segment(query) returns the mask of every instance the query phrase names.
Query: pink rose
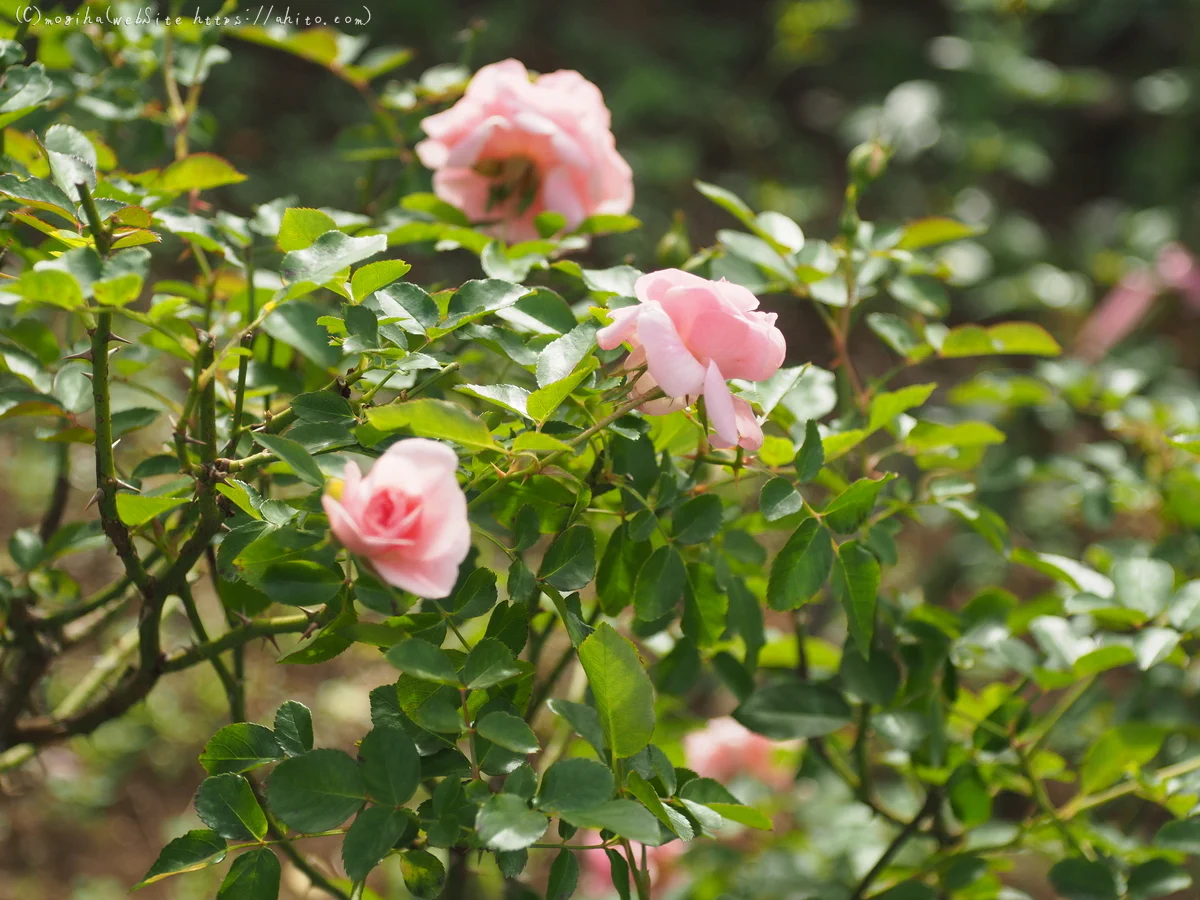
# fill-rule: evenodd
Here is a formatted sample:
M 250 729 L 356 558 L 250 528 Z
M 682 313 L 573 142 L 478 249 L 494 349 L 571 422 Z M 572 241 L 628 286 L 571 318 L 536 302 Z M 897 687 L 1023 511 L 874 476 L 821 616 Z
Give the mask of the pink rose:
M 481 68 L 470 81 L 464 96 L 453 107 L 424 119 L 421 125 L 429 138 L 415 147 L 422 164 L 434 171 L 433 185 L 437 196 L 462 210 L 473 221 L 496 221 L 493 233 L 511 242 L 538 238 L 534 218 L 544 210 L 561 213 L 571 229 L 593 214 L 624 214 L 632 207 L 633 193 L 631 168 L 617 152 L 610 128 L 610 114 L 597 87 L 574 71 L 557 71 L 532 79 L 522 63 L 511 59 Z
M 684 751 L 688 767 L 701 776 L 726 783 L 738 776 L 747 775 L 772 786 L 783 787 L 792 781 L 792 772 L 777 759 L 779 748 L 796 746 L 794 742 L 777 743 L 747 729 L 731 717 L 711 719 L 704 728 L 688 733 L 684 738 Z
M 456 582 L 459 566 L 468 553 L 471 541 L 466 499 L 456 477 L 458 457 L 448 446 L 433 440 L 414 438 L 395 443 L 379 458 L 365 478 L 353 462 L 346 465 L 340 497 L 327 492 L 321 499 L 335 537 L 351 552 L 367 560 L 378 575 L 387 582 L 425 598 L 447 597 Z
M 748 402 L 731 394 L 725 380 L 763 381 L 771 377 L 783 363 L 786 348 L 784 336 L 775 325 L 776 315 L 757 311 L 758 301 L 746 288 L 723 280 L 715 283 L 675 268 L 644 275 L 634 284 L 639 305 L 611 310 L 613 323 L 597 332 L 599 347 L 608 350 L 627 342 L 633 350 L 626 363 L 627 370 L 647 366 L 647 370 L 634 387 L 642 395 L 659 386 L 668 398 L 649 402 L 642 409 L 651 414 L 664 414 L 691 404 L 699 396 L 704 396 L 707 413 L 719 439 L 714 445 L 755 450 L 763 444 L 763 433 Z

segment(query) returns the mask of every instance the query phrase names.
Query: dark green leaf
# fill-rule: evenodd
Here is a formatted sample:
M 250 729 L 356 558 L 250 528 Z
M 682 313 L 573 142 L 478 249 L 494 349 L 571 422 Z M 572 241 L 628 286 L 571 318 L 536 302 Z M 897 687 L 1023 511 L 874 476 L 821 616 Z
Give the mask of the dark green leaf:
M 772 563 L 767 590 L 768 602 L 772 609 L 781 610 L 796 609 L 811 601 L 826 581 L 833 563 L 833 547 L 829 534 L 816 519 L 809 518 L 799 526 Z
M 719 532 L 722 526 L 723 504 L 718 496 L 711 494 L 705 494 L 686 501 L 675 513 L 673 527 L 676 541 L 682 544 L 697 544 L 709 541 Z
M 264 726 L 251 723 L 235 723 L 222 728 L 208 741 L 199 759 L 200 763 L 208 774 L 241 773 L 283 758 L 284 754 L 272 731 Z
M 231 840 L 262 840 L 266 834 L 267 822 L 249 784 L 242 775 L 224 774 L 207 778 L 201 783 L 194 800 L 195 809 L 200 819 L 220 836 Z
M 199 870 L 219 863 L 226 857 L 226 841 L 214 832 L 209 830 L 193 830 L 180 837 L 173 840 L 166 845 L 151 868 L 134 889 L 154 883 L 172 875 Z
M 654 621 L 674 610 L 682 597 L 687 584 L 687 575 L 683 559 L 677 550 L 671 545 L 665 545 L 655 550 L 638 571 L 633 594 L 634 607 L 637 618 L 646 621 Z
M 842 696 L 828 686 L 785 680 L 760 687 L 734 711 L 734 718 L 751 730 L 776 740 L 786 740 L 822 736 L 838 730 L 851 722 L 851 709 Z
M 1068 858 L 1057 863 L 1050 869 L 1049 878 L 1056 891 L 1066 900 L 1118 900 L 1118 894 L 1114 877 L 1108 867 L 1102 863 L 1079 858 Z
M 480 839 L 487 847 L 497 850 L 510 851 L 523 849 L 538 841 L 550 823 L 546 816 L 528 808 L 525 801 L 516 794 L 495 794 L 481 806 L 476 817 L 475 826 Z
M 547 582 L 561 591 L 571 591 L 580 590 L 592 581 L 596 567 L 594 535 L 586 525 L 574 525 L 557 536 L 545 554 L 538 572 L 538 578 Z
M 874 632 L 877 597 L 881 574 L 880 566 L 874 555 L 856 541 L 847 541 L 839 548 L 835 567 L 836 583 L 849 622 L 850 630 L 859 651 L 864 657 L 869 656 Z
M 540 748 L 536 737 L 528 725 L 520 717 L 501 711 L 496 711 L 483 716 L 476 724 L 477 733 L 485 739 L 515 753 L 525 754 L 536 753 Z
M 446 875 L 444 867 L 437 857 L 425 850 L 413 849 L 400 852 L 400 867 L 405 886 L 410 893 L 419 900 L 435 900 L 440 894 L 445 883 Z
M 359 748 L 362 781 L 370 797 L 378 803 L 393 806 L 401 806 L 413 796 L 419 783 L 421 775 L 421 761 L 413 740 L 398 727 L 376 726 L 362 741 Z
M 540 808 L 553 812 L 562 809 L 586 809 L 598 806 L 611 800 L 615 784 L 613 773 L 601 763 L 581 758 L 559 760 L 549 767 L 543 777 L 536 801 Z
M 265 847 L 247 850 L 235 860 L 217 891 L 217 900 L 277 900 L 281 878 L 281 866 L 273 850 Z
M 579 876 L 579 864 L 573 851 L 565 849 L 559 852 L 551 865 L 546 891 L 546 900 L 569 900 L 577 887 Z
M 365 801 L 365 790 L 357 763 L 342 751 L 331 749 L 319 749 L 283 761 L 278 765 L 268 781 L 268 802 L 273 812 L 290 828 L 303 833 L 323 831 L 335 828 L 360 809 Z
M 823 521 L 833 531 L 843 534 L 854 532 L 867 520 L 874 509 L 877 496 L 884 485 L 895 476 L 890 475 L 876 480 L 865 478 L 856 481 L 840 494 L 828 503 L 823 514 Z
M 385 858 L 405 832 L 411 820 L 405 811 L 378 806 L 372 806 L 361 811 L 345 835 L 342 847 L 342 859 L 347 875 L 354 881 L 362 881 Z
M 454 685 L 459 684 L 459 677 L 449 657 L 439 648 L 423 640 L 414 638 L 402 642 L 393 647 L 387 654 L 388 661 L 401 671 L 418 678 L 443 684 Z
M 803 507 L 803 499 L 791 481 L 785 477 L 777 476 L 767 481 L 763 486 L 760 495 L 759 507 L 765 521 L 774 521 L 799 512 Z
M 287 756 L 297 756 L 313 749 L 313 728 L 311 712 L 302 704 L 293 700 L 289 700 L 280 706 L 275 715 L 274 728 L 276 739 Z

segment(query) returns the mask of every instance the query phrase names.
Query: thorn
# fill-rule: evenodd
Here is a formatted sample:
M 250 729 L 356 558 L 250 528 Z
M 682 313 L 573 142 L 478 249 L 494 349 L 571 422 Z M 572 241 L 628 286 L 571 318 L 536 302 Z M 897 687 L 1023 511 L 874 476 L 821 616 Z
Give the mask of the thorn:
M 120 479 L 116 479 L 116 483 L 117 485 L 126 489 L 140 494 L 140 489 Z
M 84 371 L 79 373 L 90 380 L 94 380 L 93 377 L 93 373 L 90 371 Z
M 101 489 L 97 488 L 97 489 L 85 507 L 85 512 L 98 502 L 101 498 L 103 494 Z
M 124 438 L 118 438 L 117 440 L 113 441 L 112 446 L 112 448 L 114 451 Z
M 67 356 L 62 357 L 62 361 L 73 360 L 85 360 L 89 362 L 93 360 L 91 349 L 89 349 Z
M 188 443 L 195 445 L 201 446 L 205 446 L 205 442 L 201 440 L 190 435 L 186 435 L 184 440 Z
M 114 333 L 110 333 L 110 339 L 117 342 L 131 345 L 132 341 Z

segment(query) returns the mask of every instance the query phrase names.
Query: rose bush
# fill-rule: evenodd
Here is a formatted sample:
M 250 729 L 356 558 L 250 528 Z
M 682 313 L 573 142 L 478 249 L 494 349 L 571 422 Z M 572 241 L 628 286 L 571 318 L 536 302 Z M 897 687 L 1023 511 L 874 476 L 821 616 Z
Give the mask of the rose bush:
M 443 70 L 377 94 L 373 85 L 407 60 L 405 53 L 363 55 L 329 32 L 107 25 L 66 35 L 52 22 L 0 43 L 5 277 L 0 287 L 0 419 L 56 451 L 43 517 L 9 535 L 3 599 L 0 769 L 15 770 L 48 746 L 88 736 L 135 709 L 180 671 L 206 666 L 220 684 L 231 720 L 204 745 L 193 827 L 167 843 L 140 885 L 191 873 L 224 900 L 274 900 L 284 884 L 281 856 L 306 888 L 347 900 L 391 881 L 417 897 L 595 893 L 597 862 L 618 897 L 659 894 L 980 900 L 1029 896 L 1007 879 L 1020 861 L 1067 900 L 1158 897 L 1189 885 L 1200 758 L 1183 728 L 1198 609 L 1195 405 L 1110 369 L 1060 359 L 1057 340 L 1034 322 L 966 323 L 953 316 L 943 248 L 975 232 L 947 215 L 887 225 L 862 221 L 859 204 L 886 167 L 889 148 L 872 142 L 851 154 L 839 229 L 824 240 L 714 184 L 696 186 L 739 226 L 669 266 L 595 263 L 606 233 L 633 231 L 631 184 L 598 89 L 572 71 L 533 77 L 512 60 L 451 81 Z M 361 157 L 418 178 L 409 146 L 432 172 L 432 188 L 358 211 L 308 208 L 284 197 L 235 213 L 220 198 L 245 177 L 223 157 L 195 148 L 205 78 L 229 35 L 321 63 L 365 98 L 373 124 L 355 132 Z M 325 724 L 295 699 L 256 722 L 246 656 L 274 652 L 283 666 L 318 666 L 342 655 L 380 677 L 366 699 L 372 727 L 351 746 L 316 746 Z M 804 310 L 827 331 L 832 370 L 792 352 L 761 296 L 776 309 Z M 1079 529 L 1029 537 L 1012 497 L 1074 504 Z M 162 157 L 152 169 L 121 162 L 130 102 L 161 138 Z M 67 78 L 25 59 L 29 35 L 88 61 Z M 1075 442 L 1047 460 L 1028 448 L 1024 428 L 1065 421 Z M 944 548 L 955 577 L 923 571 L 918 547 Z M 1143 691 L 1162 698 L 1160 719 L 1135 715 L 1125 698 Z M 485 277 L 440 282 L 441 252 Z M 125 77 L 135 67 L 162 82 L 165 107 L 145 80 Z M 337 842 L 335 860 L 309 849 L 317 836 Z M 1155 528 L 1118 528 L 1153 509 Z

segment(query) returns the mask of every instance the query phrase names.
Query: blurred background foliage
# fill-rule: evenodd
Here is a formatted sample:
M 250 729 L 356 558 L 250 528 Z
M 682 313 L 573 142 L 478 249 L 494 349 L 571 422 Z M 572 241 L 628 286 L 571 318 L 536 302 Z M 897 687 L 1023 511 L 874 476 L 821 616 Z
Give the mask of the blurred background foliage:
M 348 29 L 375 47 L 408 47 L 412 59 L 381 82 L 380 102 L 414 137 L 419 116 L 406 117 L 415 84 L 434 93 L 484 63 L 515 56 L 534 70 L 577 69 L 603 89 L 620 149 L 634 168 L 642 231 L 601 239 L 590 252 L 596 265 L 630 259 L 645 269 L 678 256 L 682 240 L 706 246 L 729 218 L 694 192 L 695 178 L 726 186 L 759 207 L 785 212 L 815 235 L 836 232 L 850 147 L 877 137 L 896 149 L 889 175 L 863 201 L 863 217 L 886 223 L 937 213 L 954 215 L 982 232 L 944 252 L 954 287 L 951 323 L 1014 315 L 1042 320 L 1069 349 L 1102 296 L 1134 271 L 1153 272 L 1165 247 L 1199 248 L 1200 3 L 1195 0 L 619 0 L 510 0 L 486 2 L 367 0 L 370 26 Z M 1014 440 L 990 456 L 983 499 L 1042 547 L 1077 556 L 1102 534 L 1115 546 L 1153 546 L 1162 531 L 1145 481 L 1106 433 L 1143 415 L 1182 430 L 1200 427 L 1196 302 L 1166 287 L 1132 334 L 1110 350 L 1080 349 L 1097 367 L 1068 358 L 1042 367 L 1041 374 L 1076 402 L 1015 408 Z M 196 782 L 195 751 L 222 716 L 220 689 L 206 669 L 168 682 L 138 714 L 102 728 L 92 740 L 49 751 L 31 771 L 8 778 L 0 805 L 0 899 L 110 900 L 125 896 L 167 835 L 178 832 Z M 215 55 L 195 138 L 251 177 L 224 194 L 234 213 L 298 190 L 301 204 L 380 212 L 399 195 L 429 186 L 420 166 L 386 166 L 366 188 L 371 109 L 352 85 L 300 57 L 229 38 Z M 821 891 L 876 859 L 886 840 L 848 796 L 809 785 L 797 797 L 797 831 L 755 862 L 758 878 L 743 878 L 744 855 L 730 847 L 697 847 L 693 864 L 695 897 L 834 897 Z M 346 733 L 317 736 L 327 746 L 359 733 L 368 719 L 365 690 L 385 679 L 366 658 L 342 658 L 317 670 L 273 666 L 266 654 L 256 671 L 253 718 L 293 695 L 313 704 L 319 722 L 346 722 Z M 925 595 L 955 605 L 977 588 L 1004 580 L 1003 562 L 966 537 L 904 550 L 927 569 Z M 3 532 L 34 521 L 50 475 L 45 452 L 2 431 Z M 1159 666 L 1121 701 L 1129 714 L 1195 731 L 1194 673 Z M 790 297 L 766 297 L 764 304 L 781 312 L 792 358 L 829 366 L 834 355 L 813 313 Z M 170 155 L 161 125 L 134 118 L 105 128 L 128 169 L 157 165 Z M 1191 528 L 1200 523 L 1200 476 L 1187 468 L 1163 474 L 1165 514 Z M 405 257 L 452 284 L 477 274 L 475 258 L 414 247 Z M 63 31 L 38 49 L 48 69 L 88 68 L 87 47 Z M 154 886 L 143 892 L 154 899 L 211 896 L 216 882 L 195 876 Z M 1156 550 L 1193 570 L 1200 560 L 1196 536 L 1188 531 Z M 293 16 L 358 11 L 351 2 L 292 0 Z M 863 346 L 861 368 L 876 375 L 890 365 L 880 349 Z M 138 91 L 137 72 L 127 71 L 105 89 Z M 1019 871 L 1010 880 L 1041 900 L 1040 873 L 1025 886 Z M 1066 743 L 1090 740 L 1087 729 L 1062 728 Z M 0 0 L 0 11 L 11 17 L 19 4 Z M 1071 715 L 1087 720 L 1086 702 Z

